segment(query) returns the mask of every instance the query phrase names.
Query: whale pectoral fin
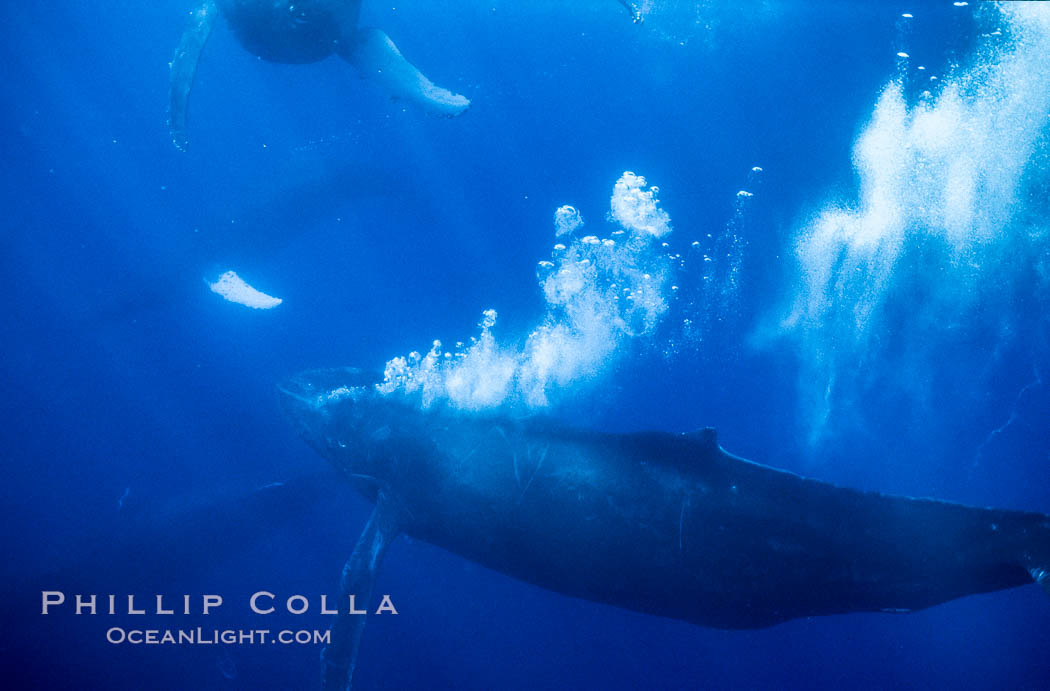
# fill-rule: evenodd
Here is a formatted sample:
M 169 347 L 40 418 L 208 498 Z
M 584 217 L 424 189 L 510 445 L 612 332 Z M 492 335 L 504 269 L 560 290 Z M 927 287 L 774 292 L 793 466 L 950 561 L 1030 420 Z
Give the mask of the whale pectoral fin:
M 445 116 L 456 116 L 469 108 L 470 102 L 467 98 L 436 85 L 405 59 L 390 38 L 381 30 L 364 27 L 357 30 L 345 49 L 340 51 L 341 55 L 355 66 L 363 76 L 381 83 L 395 98 L 402 98 L 418 104 L 429 112 Z
M 630 13 L 634 23 L 641 24 L 644 20 L 639 3 L 634 0 L 618 0 L 620 4 L 624 6 Z
M 214 0 L 209 0 L 192 12 L 190 24 L 183 34 L 170 67 L 170 84 L 168 124 L 174 145 L 180 150 L 185 151 L 188 145 L 187 124 L 188 101 L 200 56 L 211 32 L 217 13 L 217 8 Z
M 380 490 L 375 508 L 349 559 L 345 563 L 341 578 L 338 611 L 331 625 L 329 644 L 322 650 L 323 672 L 323 688 L 329 691 L 344 691 L 350 689 L 358 650 L 367 617 L 365 613 L 350 613 L 351 604 L 358 610 L 366 610 L 371 599 L 378 569 L 386 550 L 398 534 L 398 511 L 394 501 Z

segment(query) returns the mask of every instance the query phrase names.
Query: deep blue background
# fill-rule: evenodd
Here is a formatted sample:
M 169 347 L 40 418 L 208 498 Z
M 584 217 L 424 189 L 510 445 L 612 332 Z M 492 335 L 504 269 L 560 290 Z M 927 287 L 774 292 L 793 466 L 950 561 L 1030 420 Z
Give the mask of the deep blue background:
M 39 617 L 39 573 L 76 573 L 84 553 L 135 517 L 117 506 L 122 493 L 137 512 L 192 506 L 200 497 L 239 492 L 325 468 L 280 417 L 274 383 L 304 368 L 348 364 L 377 367 L 393 355 L 470 336 L 483 308 L 500 311 L 500 334 L 521 334 L 542 314 L 533 266 L 551 251 L 553 209 L 573 203 L 599 231 L 614 180 L 628 169 L 658 184 L 679 245 L 725 230 L 752 165 L 765 170 L 747 221 L 747 245 L 738 313 L 700 348 L 667 360 L 641 347 L 590 388 L 587 405 L 559 412 L 576 423 L 613 430 L 718 426 L 723 446 L 739 455 L 865 488 L 1050 513 L 1047 418 L 1050 397 L 1039 376 L 1046 361 L 1044 304 L 1021 304 L 1015 337 L 990 356 L 987 340 L 958 343 L 942 378 L 981 370 L 980 382 L 939 395 L 922 412 L 882 399 L 863 412 L 854 435 L 813 451 L 798 426 L 797 364 L 793 351 L 751 347 L 753 329 L 791 295 L 790 243 L 798 226 L 828 197 L 852 195 L 851 144 L 894 67 L 901 40 L 935 70 L 968 51 L 976 30 L 968 12 L 949 3 L 827 2 L 669 3 L 639 28 L 613 0 L 365 3 L 365 22 L 382 27 L 431 79 L 473 99 L 472 110 L 456 120 L 434 119 L 390 101 L 337 58 L 307 67 L 266 64 L 244 52 L 220 22 L 206 50 L 191 102 L 189 153 L 174 150 L 164 125 L 170 59 L 185 23 L 186 3 L 163 1 L 8 6 L 0 49 L 4 66 L 0 258 L 0 450 L 3 466 L 5 620 L 4 669 L 12 683 L 103 688 L 313 688 L 318 648 L 129 648 L 105 644 L 106 617 Z M 379 581 L 402 614 L 370 621 L 361 652 L 359 688 L 1042 688 L 1050 681 L 1050 602 L 1034 587 L 962 600 L 909 616 L 860 615 L 798 621 L 757 632 L 718 632 L 572 600 L 507 579 L 424 544 L 404 540 L 391 550 Z M 367 503 L 345 491 L 247 544 L 230 539 L 228 555 L 188 558 L 184 571 L 129 586 L 135 592 L 224 593 L 229 603 L 207 625 L 258 628 L 240 596 L 264 588 L 285 594 L 329 592 L 367 516 Z M 286 303 L 271 312 L 254 312 L 218 299 L 203 283 L 230 268 Z M 323 617 L 265 621 L 270 627 L 325 628 Z M 86 580 L 119 583 L 120 558 Z M 910 38 L 896 28 L 902 10 L 916 14 Z

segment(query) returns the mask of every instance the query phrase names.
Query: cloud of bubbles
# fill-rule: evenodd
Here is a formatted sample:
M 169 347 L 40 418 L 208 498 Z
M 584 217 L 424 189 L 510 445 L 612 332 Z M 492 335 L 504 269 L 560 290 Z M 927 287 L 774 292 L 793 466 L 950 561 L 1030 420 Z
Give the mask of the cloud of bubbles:
M 774 0 L 739 0 L 734 3 L 726 3 L 719 0 L 636 0 L 636 4 L 644 21 L 648 37 L 680 46 L 699 44 L 705 51 L 714 52 L 730 46 L 739 47 L 740 42 L 765 36 L 764 29 L 775 28 L 778 21 L 782 21 L 787 10 L 785 3 Z
M 793 305 L 778 330 L 795 338 L 803 363 L 801 382 L 812 443 L 827 434 L 838 412 L 848 410 L 866 387 L 886 385 L 892 365 L 909 361 L 903 385 L 920 394 L 924 368 L 933 368 L 937 351 L 961 329 L 973 329 L 978 322 L 1002 319 L 1018 282 L 1036 270 L 1046 254 L 1045 203 L 1035 193 L 1046 180 L 1046 140 L 1050 115 L 1050 7 L 1042 3 L 1008 3 L 1000 6 L 999 29 L 989 33 L 971 65 L 932 84 L 911 104 L 899 79 L 884 87 L 868 123 L 854 144 L 853 161 L 859 184 L 856 202 L 827 204 L 798 234 L 796 249 L 798 272 Z
M 380 393 L 414 396 L 424 408 L 439 403 L 473 411 L 504 406 L 534 408 L 548 406 L 560 390 L 599 374 L 627 339 L 651 333 L 667 311 L 671 266 L 658 239 L 671 232 L 670 217 L 659 207 L 658 188 L 648 186 L 644 178 L 626 171 L 615 184 L 609 216 L 619 227 L 604 238 L 596 235 L 577 236 L 584 224 L 580 213 L 570 205 L 559 208 L 553 217 L 557 239 L 551 259 L 539 262 L 537 275 L 546 306 L 545 316 L 522 342 L 502 343 L 494 335 L 497 313 L 492 309 L 484 311 L 479 335 L 452 351 L 445 351 L 437 340 L 426 354 L 414 353 L 387 361 Z

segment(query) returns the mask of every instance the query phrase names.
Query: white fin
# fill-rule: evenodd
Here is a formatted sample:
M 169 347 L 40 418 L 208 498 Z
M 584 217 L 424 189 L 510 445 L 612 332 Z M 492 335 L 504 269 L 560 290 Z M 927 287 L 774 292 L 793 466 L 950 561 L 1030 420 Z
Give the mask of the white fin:
M 470 102 L 467 98 L 436 85 L 405 59 L 389 37 L 379 29 L 364 27 L 355 32 L 351 47 L 342 55 L 359 70 L 362 76 L 381 83 L 393 97 L 412 101 L 432 113 L 449 117 L 458 115 L 470 107 Z
M 243 305 L 255 309 L 271 309 L 281 304 L 284 300 L 260 292 L 248 284 L 233 271 L 227 271 L 216 281 L 209 284 L 211 290 L 228 301 Z

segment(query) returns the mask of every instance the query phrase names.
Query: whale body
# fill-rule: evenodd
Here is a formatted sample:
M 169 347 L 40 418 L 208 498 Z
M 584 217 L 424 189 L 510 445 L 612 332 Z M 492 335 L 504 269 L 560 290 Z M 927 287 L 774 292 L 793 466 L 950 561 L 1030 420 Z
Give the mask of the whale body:
M 1050 517 L 1039 513 L 971 507 L 942 501 L 888 495 L 840 487 L 748 461 L 722 450 L 712 429 L 686 434 L 663 433 L 609 434 L 570 428 L 546 417 L 516 419 L 417 406 L 376 392 L 374 376 L 350 368 L 308 372 L 281 385 L 283 405 L 301 435 L 378 507 L 344 573 L 343 589 L 368 595 L 385 547 L 401 531 L 503 573 L 562 594 L 707 626 L 731 629 L 761 628 L 799 617 L 856 612 L 909 612 L 957 598 L 1037 582 L 1050 592 Z M 346 659 L 351 674 L 358 630 L 347 630 Z
M 168 121 L 173 143 L 180 151 L 188 147 L 188 104 L 199 61 L 218 15 L 224 15 L 230 28 L 245 50 L 267 61 L 291 64 L 306 64 L 320 61 L 332 55 L 338 55 L 357 69 L 360 75 L 381 84 L 394 97 L 416 103 L 428 112 L 451 117 L 463 112 L 471 105 L 468 99 L 433 83 L 406 59 L 388 36 L 378 28 L 358 26 L 361 0 L 206 0 L 190 14 L 190 20 L 171 63 Z

